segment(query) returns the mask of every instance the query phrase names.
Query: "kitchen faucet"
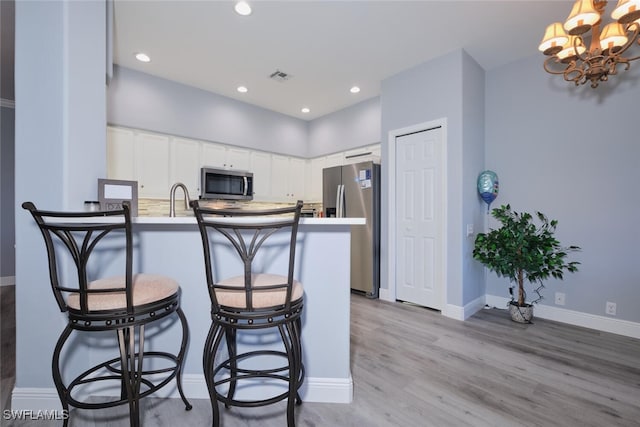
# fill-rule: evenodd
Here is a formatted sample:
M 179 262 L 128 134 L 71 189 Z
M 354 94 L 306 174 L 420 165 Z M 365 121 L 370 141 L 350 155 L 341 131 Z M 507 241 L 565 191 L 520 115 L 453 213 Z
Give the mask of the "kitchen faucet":
M 182 183 L 178 182 L 173 185 L 170 190 L 170 214 L 169 212 L 170 217 L 175 217 L 175 192 L 178 187 L 182 188 L 184 193 L 185 209 L 189 209 L 189 199 L 190 201 L 188 190 L 186 186 Z

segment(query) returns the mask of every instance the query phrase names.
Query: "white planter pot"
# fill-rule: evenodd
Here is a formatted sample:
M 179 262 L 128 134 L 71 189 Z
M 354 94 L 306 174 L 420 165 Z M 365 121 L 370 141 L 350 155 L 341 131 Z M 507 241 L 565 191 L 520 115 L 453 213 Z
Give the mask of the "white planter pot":
M 524 307 L 520 307 L 514 303 L 509 303 L 509 310 L 512 320 L 516 322 L 523 323 L 529 323 L 533 317 L 533 305 L 528 304 Z

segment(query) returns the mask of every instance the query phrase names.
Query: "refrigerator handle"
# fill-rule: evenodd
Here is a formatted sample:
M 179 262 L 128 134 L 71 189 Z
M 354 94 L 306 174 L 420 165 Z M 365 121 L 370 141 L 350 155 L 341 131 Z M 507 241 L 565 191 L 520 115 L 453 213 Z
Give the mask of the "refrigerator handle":
M 346 216 L 345 213 L 345 208 L 344 204 L 345 200 L 345 186 L 343 185 L 339 185 L 338 190 L 337 210 L 336 217 L 337 217 L 341 218 Z

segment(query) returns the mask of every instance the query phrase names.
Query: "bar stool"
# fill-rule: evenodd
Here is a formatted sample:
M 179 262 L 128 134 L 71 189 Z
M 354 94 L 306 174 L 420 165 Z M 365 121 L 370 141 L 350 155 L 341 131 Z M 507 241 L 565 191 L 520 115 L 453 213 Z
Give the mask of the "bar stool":
M 301 283 L 294 279 L 295 250 L 302 202 L 298 201 L 295 207 L 255 211 L 204 208 L 196 200 L 191 202 L 202 238 L 206 279 L 210 298 L 212 323 L 204 346 L 203 367 L 212 407 L 214 427 L 220 426 L 219 401 L 226 406 L 255 407 L 267 405 L 287 399 L 287 426 L 295 427 L 294 410 L 295 403 L 302 404 L 298 391 L 304 379 L 301 339 L 301 317 L 304 291 Z M 252 349 L 261 343 L 251 343 L 247 351 L 238 352 L 238 335 L 259 331 L 266 333 L 271 329 L 277 332 L 283 346 Z M 281 383 L 287 390 L 273 396 L 255 399 L 240 399 L 235 396 L 237 389 L 265 383 Z M 225 251 L 236 252 L 240 261 L 236 263 L 240 274 L 218 280 L 213 271 L 214 265 L 219 275 L 221 269 L 230 270 L 233 262 L 223 256 Z M 272 261 L 280 255 L 289 257 L 281 274 L 273 274 L 268 261 L 258 255 L 259 251 Z M 223 361 L 215 362 L 223 337 L 226 341 L 227 353 Z M 273 366 L 257 366 L 267 356 L 270 365 L 274 365 L 273 360 L 287 359 L 285 363 Z
M 69 406 L 84 409 L 101 409 L 128 404 L 130 425 L 139 426 L 140 399 L 155 392 L 176 378 L 177 388 L 187 410 L 192 408 L 182 390 L 182 368 L 189 335 L 187 322 L 180 305 L 181 290 L 176 280 L 160 275 L 132 273 L 132 231 L 129 207 L 125 204 L 121 210 L 98 212 L 59 212 L 38 210 L 32 202 L 24 202 L 22 207 L 31 213 L 43 236 L 47 250 L 50 281 L 56 301 L 61 311 L 67 313 L 67 324 L 56 343 L 52 359 L 52 371 L 54 383 L 64 410 L 68 413 Z M 89 332 L 116 331 L 119 357 L 102 362 L 86 370 L 69 382 L 64 382 L 61 370 L 61 351 L 73 331 Z M 182 333 L 180 348 L 177 354 L 160 351 L 144 351 L 145 326 L 160 321 L 175 313 L 181 323 Z M 105 402 L 90 402 L 78 395 L 80 386 L 91 384 L 108 386 L 109 382 L 119 388 L 119 397 Z M 115 258 L 122 253 L 124 238 L 124 275 L 90 280 L 90 276 L 97 275 L 96 271 L 104 268 L 105 258 Z M 62 274 L 71 263 L 77 274 Z M 158 365 L 144 369 L 143 361 Z M 63 425 L 68 426 L 68 416 Z

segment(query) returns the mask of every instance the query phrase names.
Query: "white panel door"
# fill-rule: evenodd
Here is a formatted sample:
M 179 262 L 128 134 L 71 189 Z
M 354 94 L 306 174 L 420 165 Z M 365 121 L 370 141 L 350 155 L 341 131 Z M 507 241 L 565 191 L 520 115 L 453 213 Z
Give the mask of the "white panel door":
M 440 310 L 443 308 L 443 243 L 444 232 L 443 227 L 443 151 L 442 130 L 438 128 L 396 138 L 396 221 L 397 254 L 396 265 L 396 295 L 397 299 Z

